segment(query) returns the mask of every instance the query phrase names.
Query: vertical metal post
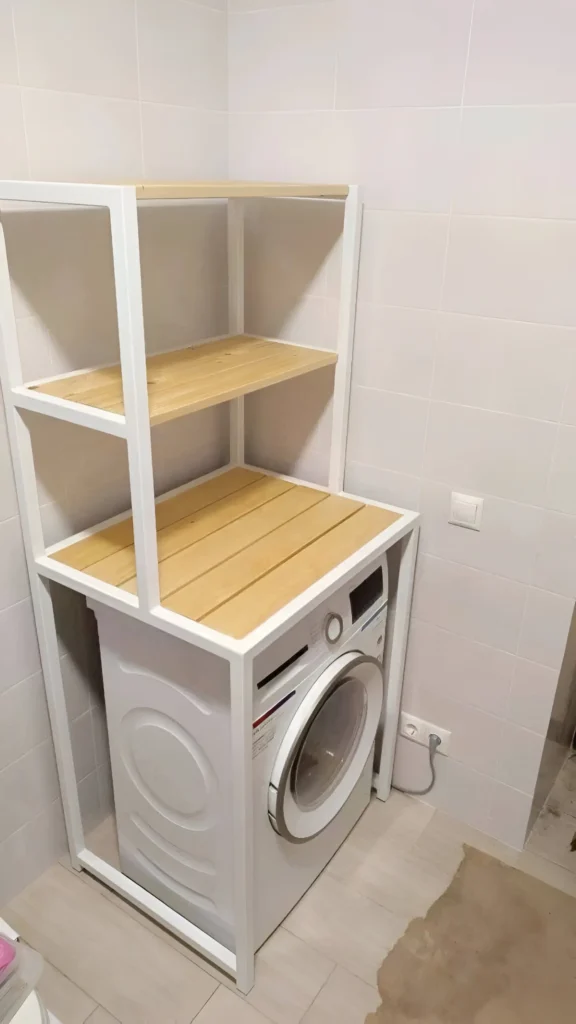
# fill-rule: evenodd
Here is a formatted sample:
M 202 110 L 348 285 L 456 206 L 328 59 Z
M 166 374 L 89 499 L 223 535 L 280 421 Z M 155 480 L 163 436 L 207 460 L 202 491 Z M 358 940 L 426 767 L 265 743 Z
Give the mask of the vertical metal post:
M 146 363 L 136 198 L 134 187 L 120 188 L 110 203 L 110 216 L 118 324 L 121 372 L 125 414 L 138 595 L 139 602 L 148 612 L 160 604 L 151 432 L 147 388 Z
M 362 222 L 362 203 L 359 186 L 351 186 L 346 200 L 342 241 L 342 262 L 340 303 L 337 347 L 338 361 L 336 365 L 333 402 L 329 479 L 329 490 L 337 493 L 344 488 L 345 467 L 348 427 L 352 365 Z
M 390 793 L 399 719 L 411 608 L 413 595 L 414 580 L 420 525 L 415 525 L 411 532 L 400 543 L 400 562 L 393 622 L 388 622 L 388 629 L 392 631 L 392 638 L 388 674 L 388 682 L 383 713 L 385 726 L 383 737 L 376 791 L 379 799 L 386 800 Z
M 254 855 L 252 741 L 253 700 L 252 681 L 252 656 L 236 655 L 230 659 L 231 726 L 233 782 L 234 901 L 236 949 L 236 980 L 238 988 L 243 994 L 249 992 L 254 983 L 255 958 L 254 921 Z
M 229 199 L 227 204 L 228 228 L 228 281 L 229 331 L 231 335 L 243 334 L 245 329 L 245 293 L 244 270 L 244 201 L 240 199 Z M 230 402 L 230 462 L 239 466 L 244 463 L 245 428 L 244 417 L 244 396 Z
M 4 232 L 0 223 L 0 372 L 4 390 L 7 428 L 13 457 L 13 464 L 31 593 L 54 746 L 66 828 L 72 865 L 79 870 L 80 866 L 77 855 L 85 845 L 61 668 L 57 633 L 49 582 L 40 578 L 35 563 L 36 557 L 44 554 L 45 549 L 32 446 L 29 430 L 13 401 L 12 388 L 21 385 L 23 381 Z

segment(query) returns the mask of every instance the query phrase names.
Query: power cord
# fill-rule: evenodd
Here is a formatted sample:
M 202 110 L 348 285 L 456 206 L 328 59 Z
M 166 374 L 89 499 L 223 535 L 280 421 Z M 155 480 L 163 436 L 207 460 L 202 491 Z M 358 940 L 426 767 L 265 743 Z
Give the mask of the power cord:
M 431 773 L 431 782 L 426 788 L 417 790 L 408 789 L 398 786 L 393 787 L 400 792 L 408 795 L 421 796 L 428 794 L 432 789 L 436 781 L 436 770 L 434 762 L 436 753 L 442 742 L 440 738 L 437 734 L 430 734 L 429 739 L 429 761 Z

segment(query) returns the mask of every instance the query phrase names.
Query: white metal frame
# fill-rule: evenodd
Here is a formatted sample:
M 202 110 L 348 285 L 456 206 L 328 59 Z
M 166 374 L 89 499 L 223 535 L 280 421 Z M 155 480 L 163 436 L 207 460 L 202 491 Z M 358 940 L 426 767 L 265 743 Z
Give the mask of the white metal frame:
M 396 543 L 400 545 L 401 559 L 388 681 L 388 707 L 398 707 L 402 684 L 418 534 L 418 513 L 399 510 L 401 518 L 243 639 L 238 641 L 160 606 L 151 438 L 146 381 L 146 360 L 140 272 L 136 193 L 135 187 L 26 182 L 0 182 L 0 201 L 9 201 L 103 207 L 109 211 L 117 309 L 120 356 L 125 415 L 121 416 L 29 390 L 23 380 L 4 235 L 0 222 L 0 370 L 34 607 L 72 863 L 75 868 L 87 870 L 235 978 L 240 991 L 248 992 L 254 981 L 252 775 L 252 666 L 255 655 Z M 226 948 L 86 848 L 72 754 L 50 583 L 54 581 L 225 659 L 229 663 L 234 801 L 236 954 Z M 137 596 L 99 581 L 50 557 L 62 544 L 45 549 L 31 440 L 25 417 L 27 411 L 55 417 L 126 439 L 127 446 L 137 574 Z M 352 186 L 345 202 L 338 358 L 335 375 L 329 480 L 330 490 L 343 495 L 362 209 L 359 189 Z M 244 217 L 246 198 L 228 200 L 229 333 L 244 332 Z M 231 402 L 230 465 L 244 465 L 244 401 L 242 397 Z M 376 780 L 377 795 L 384 800 L 389 794 L 395 729 L 388 729 L 383 766 L 390 765 Z M 227 466 L 201 479 L 227 471 Z M 78 536 L 88 536 L 102 525 Z

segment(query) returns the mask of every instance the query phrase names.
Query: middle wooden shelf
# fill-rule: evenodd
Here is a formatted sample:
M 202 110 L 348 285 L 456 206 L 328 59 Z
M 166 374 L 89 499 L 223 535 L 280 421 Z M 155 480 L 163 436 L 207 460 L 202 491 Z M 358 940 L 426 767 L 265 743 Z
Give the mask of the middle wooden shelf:
M 154 425 L 245 395 L 260 389 L 336 363 L 336 353 L 248 335 L 238 335 L 215 341 L 203 342 L 187 348 L 151 356 L 147 360 L 147 375 L 150 421 Z M 32 386 L 30 390 L 121 415 L 124 411 L 120 365 L 116 364 L 65 376 Z

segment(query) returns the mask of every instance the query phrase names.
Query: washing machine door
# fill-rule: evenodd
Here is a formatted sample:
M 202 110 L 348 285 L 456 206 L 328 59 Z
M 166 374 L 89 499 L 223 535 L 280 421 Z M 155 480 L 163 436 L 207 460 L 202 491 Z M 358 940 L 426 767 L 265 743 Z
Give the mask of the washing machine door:
M 297 843 L 306 842 L 322 832 L 343 807 L 361 776 L 372 750 L 382 710 L 384 686 L 382 664 L 374 658 L 354 650 L 340 656 L 321 674 L 300 705 L 292 720 L 280 747 L 273 769 L 269 787 L 268 806 L 270 821 L 275 830 L 287 840 Z

